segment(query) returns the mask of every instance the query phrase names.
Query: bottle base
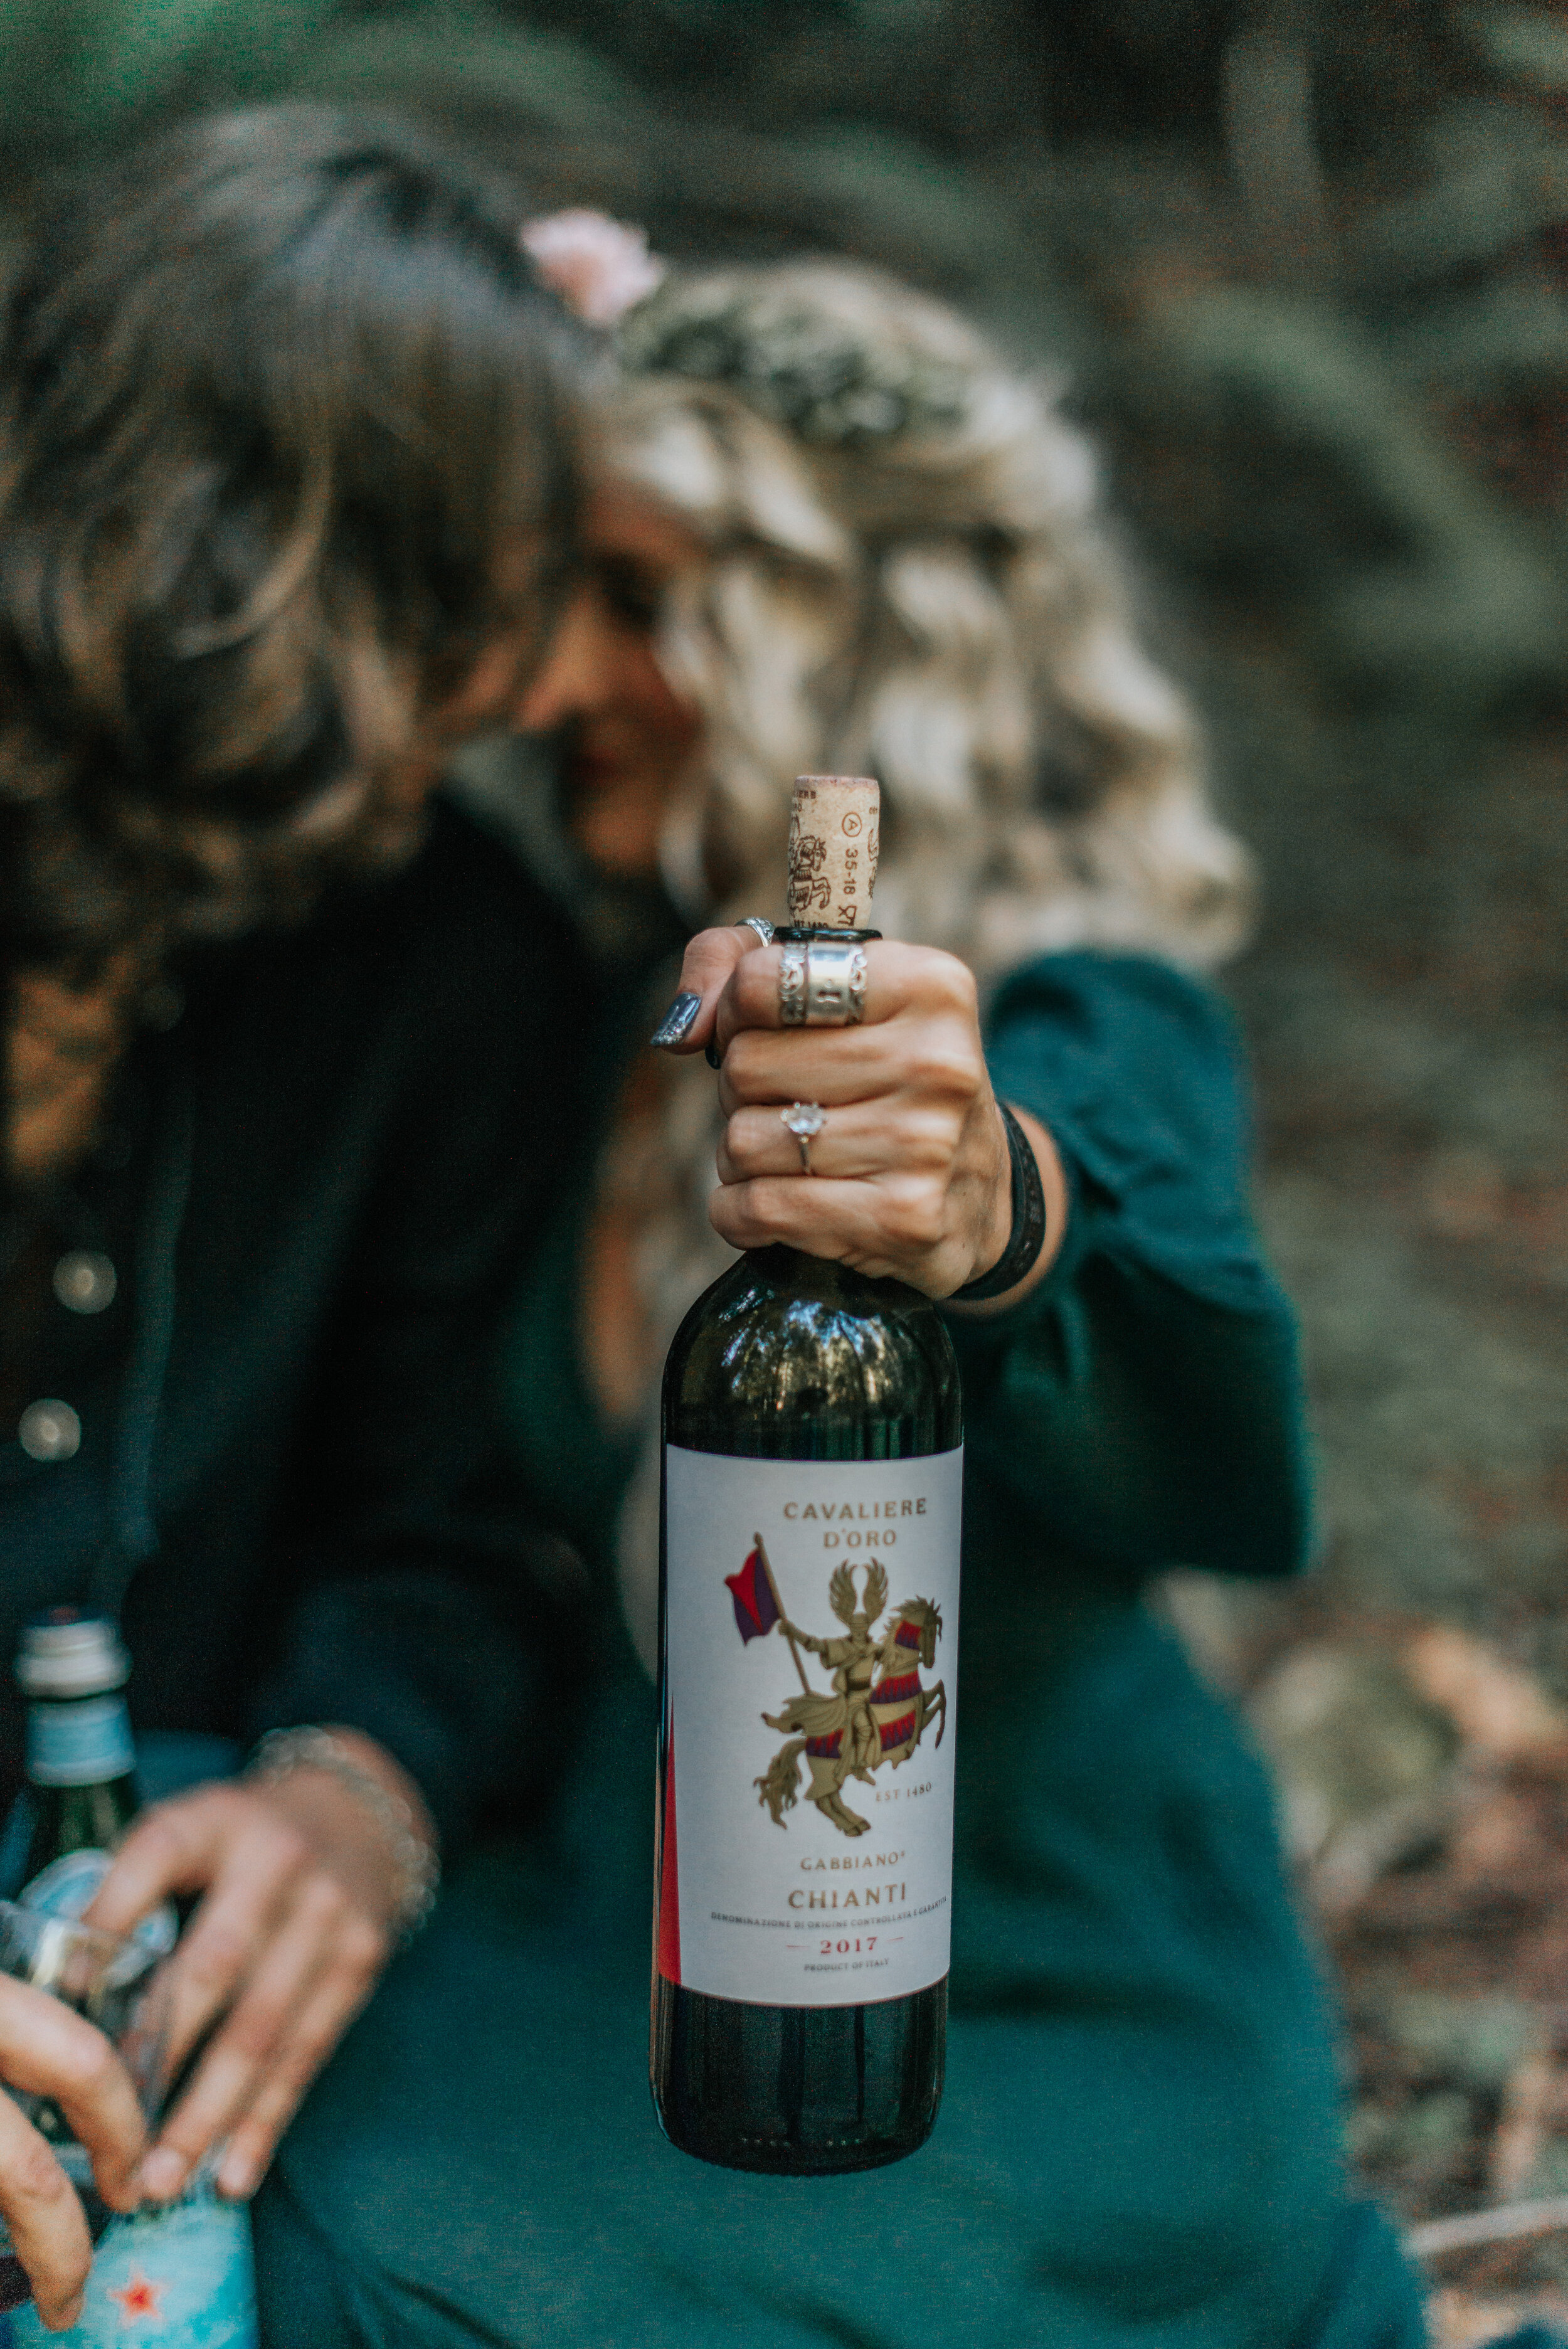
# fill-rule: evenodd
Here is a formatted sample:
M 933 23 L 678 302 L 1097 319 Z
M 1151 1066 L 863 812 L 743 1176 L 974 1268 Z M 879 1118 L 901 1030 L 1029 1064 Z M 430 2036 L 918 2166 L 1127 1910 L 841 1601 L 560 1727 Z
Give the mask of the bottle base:
M 946 1980 L 911 1996 L 853 2008 L 772 2008 L 707 1996 L 655 1979 L 651 2079 L 655 2113 L 665 2137 L 678 2149 L 717 2166 L 776 2176 L 832 2176 L 887 2166 L 917 2151 L 932 2134 L 942 2095 L 946 2017 Z
M 676 2149 L 717 2167 L 773 2176 L 820 2177 L 851 2174 L 893 2164 L 918 2151 L 933 2133 L 935 2113 L 919 2132 L 895 2140 L 871 2140 L 836 2145 L 827 2143 L 805 2149 L 783 2140 L 703 2137 L 677 2133 L 655 2096 L 655 2107 L 663 2135 Z

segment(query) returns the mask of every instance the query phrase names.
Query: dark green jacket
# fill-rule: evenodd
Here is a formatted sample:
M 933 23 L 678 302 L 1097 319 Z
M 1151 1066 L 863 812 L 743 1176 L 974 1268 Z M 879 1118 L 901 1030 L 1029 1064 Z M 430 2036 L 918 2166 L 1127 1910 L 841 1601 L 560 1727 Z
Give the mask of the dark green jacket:
M 418 862 L 381 886 L 336 889 L 307 925 L 190 957 L 175 1024 L 142 1033 L 122 1074 L 95 1158 L 72 1184 L 9 1222 L 0 1265 L 0 1376 L 12 1407 L 0 1434 L 0 1779 L 16 1785 L 22 1723 L 7 1666 L 21 1619 L 37 1607 L 90 1596 L 124 1603 L 135 1725 L 249 1740 L 269 1724 L 328 1720 L 363 1726 L 406 1763 L 454 1837 L 554 1763 L 551 1695 L 562 1682 L 556 1640 L 581 1599 L 568 1554 L 546 1539 L 500 1436 L 493 1378 L 498 1333 L 529 1247 L 556 1203 L 568 1158 L 581 1044 L 572 1030 L 576 949 L 547 900 L 455 810 L 440 807 Z M 82 1316 L 55 1296 L 50 1275 L 62 1254 L 83 1249 L 110 1257 L 119 1283 L 108 1309 Z M 81 1432 L 72 1456 L 37 1460 L 15 1437 L 22 1407 L 38 1398 L 68 1403 Z
M 901 2349 L 917 2335 L 963 2349 L 1416 2349 L 1419 2300 L 1386 2226 L 1350 2194 L 1341 2158 L 1334 2034 L 1281 1865 L 1269 1785 L 1232 1721 L 1140 1595 L 1149 1576 L 1175 1562 L 1273 1575 L 1302 1565 L 1310 1534 L 1292 1317 L 1260 1261 L 1245 1207 L 1246 1100 L 1228 1019 L 1212 994 L 1145 958 L 1074 955 L 1046 957 L 1013 978 L 994 1005 L 989 1053 L 1000 1092 L 1041 1115 L 1062 1148 L 1075 1195 L 1068 1246 L 1039 1292 L 1010 1316 L 954 1324 L 966 1383 L 967 1456 L 949 2069 L 944 2106 L 930 2146 L 906 2163 L 861 2178 L 780 2182 L 708 2169 L 659 2144 L 645 2092 L 654 1694 L 619 1630 L 610 1537 L 634 1448 L 599 1423 L 576 1361 L 577 1256 L 597 1131 L 584 1121 L 575 1192 L 523 1288 L 508 1349 L 509 1417 L 517 1451 L 542 1506 L 596 1562 L 601 1621 L 569 1770 L 541 1836 L 475 1858 L 426 1940 L 400 1964 L 309 2103 L 258 2211 L 266 2306 L 321 2310 L 321 2349 Z M 594 1100 L 614 1098 L 617 1039 L 600 1033 Z

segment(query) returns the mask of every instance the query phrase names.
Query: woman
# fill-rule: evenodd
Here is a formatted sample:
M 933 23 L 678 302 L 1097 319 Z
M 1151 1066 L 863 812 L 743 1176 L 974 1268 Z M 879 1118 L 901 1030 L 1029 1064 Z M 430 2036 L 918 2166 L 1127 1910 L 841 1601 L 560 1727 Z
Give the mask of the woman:
M 1030 386 L 948 311 L 861 272 L 816 264 L 675 277 L 621 327 L 629 383 L 589 532 L 597 558 L 521 714 L 554 739 L 554 773 L 531 754 L 469 782 L 575 913 L 599 974 L 583 1179 L 521 1292 L 508 1353 L 512 1437 L 541 1506 L 595 1565 L 602 1592 L 594 1700 L 551 1835 L 510 1878 L 469 1878 L 325 2078 L 284 2150 L 273 2214 L 304 2291 L 336 2297 L 341 2340 L 588 2344 L 1057 2343 L 1078 2349 L 1392 2349 L 1422 2337 L 1417 2292 L 1383 2224 L 1345 2192 L 1329 2034 L 1282 1874 L 1264 1776 L 1140 1597 L 1151 1575 L 1177 1561 L 1264 1576 L 1297 1570 L 1309 1541 L 1293 1330 L 1247 1223 L 1243 1092 L 1226 1018 L 1195 978 L 1245 934 L 1247 865 L 1204 802 L 1184 709 L 1137 648 L 1095 521 L 1086 452 Z M 779 1238 L 901 1277 L 949 1303 L 967 1402 L 965 1576 L 951 2038 L 946 2106 L 926 2152 L 877 2175 L 780 2186 L 660 2154 L 640 2092 L 653 1697 L 626 1649 L 653 1649 L 654 1390 L 674 1322 L 733 1248 Z M 789 794 L 797 770 L 879 773 L 884 829 L 864 1028 L 780 1032 L 779 952 L 739 923 L 778 911 Z M 954 1296 L 1006 1253 L 1013 1199 L 997 1099 L 1026 1123 L 1049 1208 L 1042 1250 L 1007 1294 L 969 1306 Z M 829 1105 L 807 1177 L 778 1110 L 800 1097 Z M 426 2008 L 471 2018 L 470 2034 L 420 2054 Z M 395 2050 L 404 2061 L 394 2141 L 375 2100 Z M 656 1037 L 679 933 L 703 920 Z
M 18 262 L 0 324 L 0 828 L 5 1059 L 0 1295 L 0 1663 L 36 1608 L 73 1601 L 120 1613 L 135 1663 L 131 1709 L 149 1768 L 205 1775 L 274 1730 L 262 1770 L 172 1795 L 131 1830 L 93 1910 L 119 1929 L 169 1894 L 194 1901 L 181 1958 L 175 2055 L 207 2036 L 200 2064 L 139 2167 L 124 2077 L 63 2036 L 55 2076 L 36 2004 L 0 1984 L 0 2074 L 60 2094 L 97 2152 L 109 2200 L 169 2198 L 211 2153 L 224 2193 L 252 2194 L 296 2102 L 433 1890 L 437 1850 L 526 1793 L 550 1751 L 552 1693 L 578 1601 L 566 1552 L 534 1537 L 487 1391 L 500 1304 L 562 1172 L 554 1134 L 531 1114 L 536 1087 L 571 1094 L 573 947 L 544 899 L 428 794 L 449 746 L 511 705 L 551 624 L 575 493 L 562 374 L 568 328 L 520 253 L 507 202 L 406 132 L 306 109 L 211 119 L 177 132 L 47 205 Z M 0 2199 L 49 2320 L 68 2316 L 87 2257 L 81 2216 L 44 2147 L 0 2098 Z M 0 1709 L 7 1796 L 20 1778 L 22 1723 L 7 1672 Z

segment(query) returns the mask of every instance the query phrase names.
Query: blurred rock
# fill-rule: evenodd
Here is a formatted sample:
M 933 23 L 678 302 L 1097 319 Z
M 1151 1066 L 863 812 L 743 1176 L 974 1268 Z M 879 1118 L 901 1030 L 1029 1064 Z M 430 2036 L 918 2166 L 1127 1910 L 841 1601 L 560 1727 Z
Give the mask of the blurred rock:
M 1550 1699 L 1537 1677 L 1508 1660 L 1492 1644 L 1456 1626 L 1435 1623 L 1418 1633 L 1404 1649 L 1403 1662 L 1416 1688 L 1450 1718 L 1467 1746 L 1491 1761 L 1508 1762 L 1536 1753 L 1568 1746 L 1568 1714 Z
M 1367 1880 L 1433 1835 L 1445 1816 L 1447 1790 L 1460 1741 L 1449 1715 L 1419 1692 L 1392 1657 L 1345 1644 L 1318 1640 L 1289 1652 L 1253 1693 L 1246 1710 L 1279 1780 L 1287 1843 L 1300 1863 L 1343 1876 L 1351 1853 L 1358 1855 L 1355 1878 Z
M 1501 1995 L 1471 1997 L 1437 1991 L 1411 1990 L 1394 1993 L 1380 2002 L 1379 2017 L 1388 2039 L 1418 2077 L 1443 2081 L 1465 2091 L 1501 2095 L 1524 2064 L 1538 2055 L 1543 2034 L 1539 2013 L 1527 2002 Z
M 1558 2085 L 1558 2069 L 1546 2047 L 1539 2044 L 1515 2066 L 1507 2082 L 1488 2160 L 1488 2187 L 1492 2200 L 1502 2203 L 1560 2189 L 1548 2181 L 1548 2125 Z

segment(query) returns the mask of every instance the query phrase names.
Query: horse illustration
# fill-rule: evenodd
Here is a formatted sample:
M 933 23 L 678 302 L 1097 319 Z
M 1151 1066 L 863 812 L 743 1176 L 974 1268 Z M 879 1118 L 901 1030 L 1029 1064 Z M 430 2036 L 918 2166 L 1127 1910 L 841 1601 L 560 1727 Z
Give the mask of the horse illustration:
M 841 1831 L 852 1837 L 867 1832 L 871 1824 L 844 1803 L 841 1790 L 851 1776 L 868 1784 L 884 1764 L 895 1768 L 913 1754 L 928 1723 L 936 1723 L 934 1744 L 940 1746 L 948 1706 L 944 1682 L 923 1688 L 919 1669 L 931 1669 L 944 1624 L 937 1606 L 917 1596 L 894 1607 L 880 1637 L 872 1629 L 886 1607 L 887 1578 L 880 1560 L 867 1564 L 864 1605 L 856 1609 L 852 1566 L 840 1565 L 830 1583 L 830 1604 L 845 1630 L 843 1637 L 817 1638 L 783 1620 L 781 1627 L 790 1642 L 819 1655 L 832 1670 L 833 1694 L 803 1693 L 788 1698 L 778 1714 L 761 1716 L 769 1727 L 786 1733 L 789 1740 L 757 1781 L 760 1802 L 779 1826 L 797 1801 L 801 1757 L 809 1767 L 809 1797 Z

